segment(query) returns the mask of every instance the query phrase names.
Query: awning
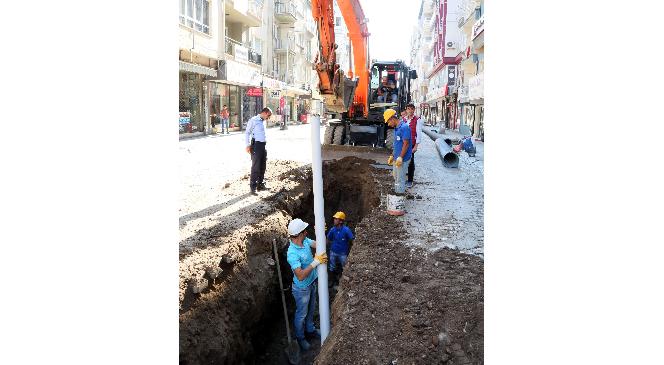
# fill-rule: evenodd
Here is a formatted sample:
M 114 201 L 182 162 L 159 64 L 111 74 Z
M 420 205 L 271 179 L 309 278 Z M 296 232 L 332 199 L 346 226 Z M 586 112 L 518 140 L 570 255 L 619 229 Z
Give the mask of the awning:
M 309 95 L 311 95 L 311 92 L 306 90 L 301 89 L 292 87 L 290 86 L 286 86 L 284 90 L 286 95 L 289 96 Z
M 217 70 L 207 67 L 196 64 L 186 62 L 182 61 L 179 61 L 179 70 L 181 71 L 195 73 L 199 74 L 213 77 L 217 76 Z

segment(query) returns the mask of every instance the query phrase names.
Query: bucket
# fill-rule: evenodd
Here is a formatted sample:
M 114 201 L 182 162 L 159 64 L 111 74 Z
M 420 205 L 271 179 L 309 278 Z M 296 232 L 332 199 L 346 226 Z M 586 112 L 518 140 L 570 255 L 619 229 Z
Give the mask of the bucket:
M 405 215 L 404 202 L 405 201 L 404 196 L 391 195 L 387 194 L 387 213 L 391 215 L 398 216 Z

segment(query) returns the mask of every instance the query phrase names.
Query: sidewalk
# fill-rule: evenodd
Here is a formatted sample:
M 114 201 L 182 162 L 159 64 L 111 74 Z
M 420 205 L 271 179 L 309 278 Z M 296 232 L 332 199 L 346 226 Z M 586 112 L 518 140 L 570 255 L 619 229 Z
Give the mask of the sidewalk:
M 443 247 L 455 248 L 462 252 L 483 256 L 484 232 L 483 158 L 484 154 L 482 142 L 474 141 L 477 149 L 476 157 L 470 157 L 464 151 L 459 154 L 459 168 L 444 168 L 441 162 L 432 139 L 423 133 L 415 159 L 416 166 L 413 187 L 406 192 L 413 196 L 406 201 L 406 214 L 401 217 L 408 231 L 407 245 L 419 246 L 433 251 Z M 441 137 L 453 139 L 462 138 L 458 132 L 449 130 Z M 435 127 L 424 127 L 430 129 Z

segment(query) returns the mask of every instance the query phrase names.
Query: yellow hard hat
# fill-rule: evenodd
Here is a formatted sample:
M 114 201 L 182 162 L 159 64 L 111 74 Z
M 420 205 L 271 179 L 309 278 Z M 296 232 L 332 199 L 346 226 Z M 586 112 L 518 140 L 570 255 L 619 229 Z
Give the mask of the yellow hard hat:
M 385 123 L 387 123 L 389 119 L 397 114 L 396 110 L 390 108 L 390 109 L 385 110 L 384 114 L 383 115 Z
M 344 212 L 339 211 L 335 213 L 333 217 L 339 219 L 345 220 L 346 218 L 346 216 Z

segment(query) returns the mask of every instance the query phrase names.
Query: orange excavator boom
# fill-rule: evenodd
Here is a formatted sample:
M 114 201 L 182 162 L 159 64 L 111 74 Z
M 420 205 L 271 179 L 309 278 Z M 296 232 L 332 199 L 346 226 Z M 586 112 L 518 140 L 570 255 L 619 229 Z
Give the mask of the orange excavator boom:
M 334 13 L 333 0 L 312 0 L 312 15 L 318 26 L 319 53 L 314 65 L 319 77 L 319 89 L 325 100 L 326 107 L 330 111 L 339 113 L 348 112 L 349 117 L 368 117 L 369 78 L 370 74 L 369 68 L 368 39 L 367 19 L 358 0 L 336 0 L 348 29 L 352 48 L 352 63 L 354 70 L 349 70 L 347 77 L 336 61 L 336 47 L 334 28 Z

